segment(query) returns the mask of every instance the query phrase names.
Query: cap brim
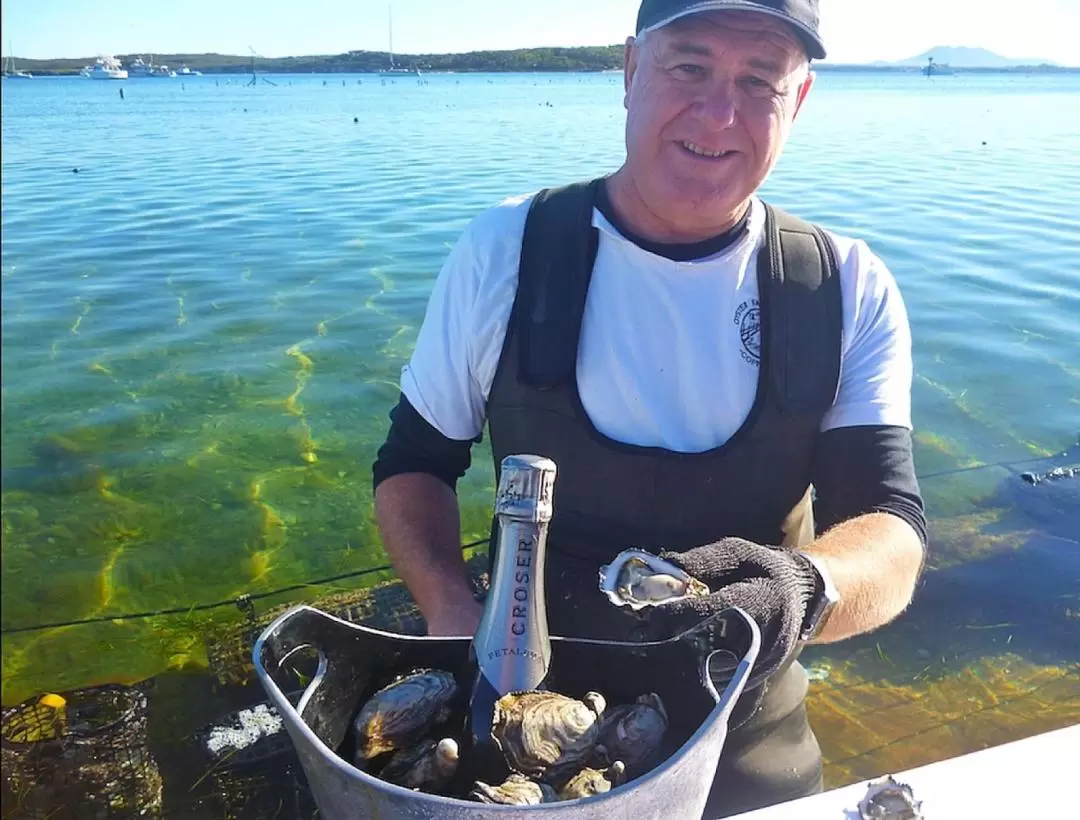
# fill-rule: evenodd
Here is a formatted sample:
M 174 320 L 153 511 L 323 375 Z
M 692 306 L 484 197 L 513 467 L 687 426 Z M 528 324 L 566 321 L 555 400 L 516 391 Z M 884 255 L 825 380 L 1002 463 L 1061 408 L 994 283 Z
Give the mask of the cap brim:
M 738 9 L 767 15 L 783 21 L 796 29 L 805 45 L 809 58 L 820 60 L 826 57 L 825 45 L 818 34 L 800 22 L 778 11 L 747 0 L 704 0 L 687 7 L 649 26 L 643 28 L 638 34 L 659 29 L 681 18 L 706 11 Z

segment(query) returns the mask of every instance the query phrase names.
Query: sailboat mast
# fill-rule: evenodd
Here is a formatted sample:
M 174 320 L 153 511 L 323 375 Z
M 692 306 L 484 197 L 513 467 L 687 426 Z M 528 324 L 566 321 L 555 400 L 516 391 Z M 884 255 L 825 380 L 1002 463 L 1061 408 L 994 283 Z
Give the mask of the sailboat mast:
M 392 14 L 392 6 L 388 6 L 389 20 L 389 37 L 390 59 L 390 64 L 391 70 L 395 68 L 394 60 L 393 37 Z

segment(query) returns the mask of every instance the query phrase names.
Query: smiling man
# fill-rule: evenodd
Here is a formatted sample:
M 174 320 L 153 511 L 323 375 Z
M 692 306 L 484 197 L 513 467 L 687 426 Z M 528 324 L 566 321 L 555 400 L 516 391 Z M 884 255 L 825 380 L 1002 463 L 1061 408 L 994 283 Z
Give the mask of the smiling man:
M 544 454 L 559 465 L 545 576 L 552 634 L 637 641 L 665 638 L 728 606 L 744 608 L 762 628 L 762 652 L 736 711 L 705 816 L 720 818 L 821 790 L 821 754 L 805 711 L 807 676 L 797 657 L 805 643 L 839 641 L 887 624 L 909 605 L 922 565 L 927 529 L 911 451 L 911 339 L 904 304 L 890 270 L 864 241 L 821 229 L 762 201 L 757 192 L 777 161 L 815 80 L 809 61 L 826 56 L 818 32 L 817 0 L 644 0 L 625 53 L 626 159 L 611 175 L 509 199 L 477 216 L 454 247 L 437 278 L 413 356 L 401 375 L 401 396 L 373 470 L 377 518 L 389 556 L 417 601 L 433 635 L 472 635 L 482 612 L 467 583 L 461 553 L 456 483 L 469 467 L 471 449 L 487 423 L 496 464 L 514 452 Z M 711 595 L 636 613 L 612 607 L 596 588 L 597 568 L 629 546 L 653 550 L 707 582 Z

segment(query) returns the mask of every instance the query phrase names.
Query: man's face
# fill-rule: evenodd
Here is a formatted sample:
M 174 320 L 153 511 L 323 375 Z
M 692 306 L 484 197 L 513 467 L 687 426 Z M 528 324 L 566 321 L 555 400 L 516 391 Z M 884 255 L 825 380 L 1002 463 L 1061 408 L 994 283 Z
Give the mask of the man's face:
M 797 113 L 812 83 L 804 48 L 786 23 L 763 14 L 735 11 L 697 13 L 648 34 L 645 44 L 628 43 L 626 56 L 627 164 L 635 189 L 650 212 L 663 221 L 705 225 L 738 214 L 747 198 L 759 187 L 777 161 Z

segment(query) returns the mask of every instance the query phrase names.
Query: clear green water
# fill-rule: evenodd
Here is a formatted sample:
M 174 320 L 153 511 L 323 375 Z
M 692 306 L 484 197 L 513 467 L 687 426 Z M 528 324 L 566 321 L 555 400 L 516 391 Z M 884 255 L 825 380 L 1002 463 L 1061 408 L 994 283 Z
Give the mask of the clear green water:
M 426 84 L 342 76 L 275 77 L 276 87 L 204 78 L 123 85 L 67 78 L 3 83 L 3 449 L 2 629 L 221 601 L 386 563 L 372 521 L 370 469 L 440 261 L 471 215 L 504 196 L 611 170 L 622 158 L 621 78 L 615 75 L 431 76 Z M 949 474 L 949 470 L 1049 458 L 1075 444 L 1080 427 L 1080 143 L 1080 77 L 999 75 L 939 78 L 823 74 L 764 193 L 782 207 L 867 239 L 895 270 L 907 301 L 915 338 L 917 458 L 934 530 L 929 572 L 910 612 L 883 631 L 809 654 L 831 676 L 814 686 L 829 759 L 849 760 L 852 728 L 829 719 L 823 693 L 839 681 L 925 688 L 1018 658 L 990 689 L 1022 689 L 1045 673 L 1064 677 L 1034 720 L 994 719 L 958 745 L 970 748 L 1077 718 L 1080 611 L 1080 504 L 1070 487 L 1028 488 L 1015 474 L 1079 456 Z M 230 607 L 217 611 L 3 635 L 3 702 L 9 704 L 41 691 L 206 667 L 205 634 L 241 617 Z M 489 451 L 482 445 L 462 489 L 465 542 L 485 535 L 493 479 Z M 829 706 L 874 731 L 876 710 L 865 700 Z M 386 574 L 290 594 L 297 600 L 379 578 Z M 923 709 L 956 723 L 920 694 Z M 858 769 L 836 763 L 840 779 Z M 935 744 L 916 746 L 933 759 Z

